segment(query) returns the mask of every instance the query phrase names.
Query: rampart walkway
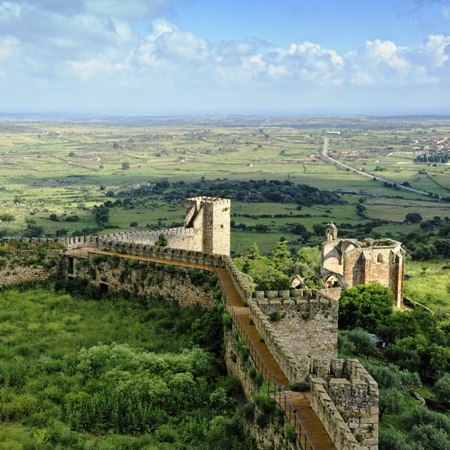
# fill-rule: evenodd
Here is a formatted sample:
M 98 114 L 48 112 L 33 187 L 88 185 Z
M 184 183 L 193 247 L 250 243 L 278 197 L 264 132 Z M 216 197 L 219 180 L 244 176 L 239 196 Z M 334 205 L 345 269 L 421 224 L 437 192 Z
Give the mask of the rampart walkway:
M 135 259 L 163 264 L 200 269 L 215 273 L 218 277 L 221 289 L 226 302 L 226 307 L 241 338 L 245 343 L 256 366 L 267 383 L 269 393 L 282 407 L 297 433 L 300 448 L 304 450 L 335 450 L 335 447 L 319 419 L 310 405 L 309 393 L 294 392 L 286 389 L 289 383 L 288 378 L 278 364 L 257 330 L 250 320 L 250 311 L 237 291 L 227 270 L 223 268 L 218 268 L 211 265 L 152 257 L 123 254 L 119 254 L 94 248 L 79 248 L 66 251 L 65 255 L 80 258 L 88 258 L 90 253 L 110 255 L 115 255 L 122 258 Z

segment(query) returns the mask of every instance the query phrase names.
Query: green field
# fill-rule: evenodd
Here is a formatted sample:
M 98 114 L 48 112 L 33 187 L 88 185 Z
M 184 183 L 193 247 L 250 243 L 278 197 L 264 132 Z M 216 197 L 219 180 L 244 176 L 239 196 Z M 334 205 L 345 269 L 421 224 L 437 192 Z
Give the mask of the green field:
M 354 226 L 375 220 L 383 220 L 370 228 L 375 235 L 403 238 L 412 231 L 418 231 L 418 225 L 402 225 L 407 212 L 419 212 L 424 219 L 448 216 L 447 204 L 409 192 L 399 191 L 329 163 L 321 157 L 323 137 L 330 137 L 330 151 L 338 158 L 355 167 L 399 183 L 407 182 L 413 187 L 426 190 L 436 195 L 447 195 L 450 188 L 450 166 L 443 164 L 425 164 L 413 162 L 420 148 L 434 149 L 435 144 L 450 134 L 450 120 L 443 118 L 413 118 L 381 119 L 365 117 L 275 117 L 220 117 L 167 120 L 152 120 L 148 118 L 110 118 L 87 121 L 59 121 L 0 120 L 0 206 L 2 213 L 13 215 L 14 221 L 0 223 L 1 234 L 22 235 L 29 221 L 43 228 L 44 234 L 53 235 L 58 231 L 70 234 L 95 229 L 96 225 L 92 212 L 94 205 L 100 205 L 124 189 L 161 180 L 193 182 L 221 179 L 236 180 L 285 180 L 335 192 L 346 202 L 339 204 L 305 206 L 299 212 L 295 203 L 245 203 L 233 201 L 232 220 L 250 227 L 260 224 L 269 225 L 269 231 L 260 236 L 251 230 L 233 230 L 232 248 L 235 253 L 245 252 L 249 244 L 257 242 L 266 250 L 282 236 L 294 242 L 299 239 L 289 231 L 292 224 L 301 223 L 311 233 L 308 243 L 319 244 L 323 237 L 313 233 L 312 226 L 332 221 Z M 134 222 L 142 229 L 169 226 L 183 221 L 184 205 L 180 203 L 168 204 L 159 196 L 149 195 L 133 206 L 111 208 L 109 224 L 99 232 L 106 233 L 128 228 Z M 363 199 L 366 207 L 364 217 L 357 214 L 356 205 Z M 79 216 L 77 223 L 64 220 L 71 215 Z M 331 129 L 339 129 L 340 135 L 326 135 Z M 62 219 L 58 222 L 48 220 L 52 213 Z M 261 217 L 277 214 L 285 217 Z
M 427 306 L 437 313 L 446 313 L 448 318 L 450 311 L 450 266 L 449 262 L 445 263 L 441 261 L 429 262 L 431 261 L 421 262 L 408 261 L 406 265 L 405 295 Z

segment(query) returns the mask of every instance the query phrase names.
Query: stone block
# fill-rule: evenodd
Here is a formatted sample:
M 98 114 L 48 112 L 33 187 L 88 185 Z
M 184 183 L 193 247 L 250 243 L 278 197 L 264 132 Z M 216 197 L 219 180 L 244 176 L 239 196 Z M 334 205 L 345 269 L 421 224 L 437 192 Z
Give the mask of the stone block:
M 290 311 L 290 310 L 294 310 L 296 305 L 294 301 L 290 299 L 286 299 L 288 300 L 284 300 L 283 305 L 284 309 Z

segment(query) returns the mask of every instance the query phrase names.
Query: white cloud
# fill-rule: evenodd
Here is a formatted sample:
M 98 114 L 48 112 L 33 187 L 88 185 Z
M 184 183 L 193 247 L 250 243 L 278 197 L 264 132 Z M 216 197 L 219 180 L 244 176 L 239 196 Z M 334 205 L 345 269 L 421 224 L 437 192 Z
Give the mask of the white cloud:
M 205 61 L 211 56 L 209 45 L 207 41 L 189 32 L 180 31 L 176 26 L 163 19 L 158 19 L 153 22 L 153 30 L 142 41 L 136 48 L 136 54 L 135 63 L 142 66 L 159 68 L 193 64 Z
M 422 49 L 411 49 L 401 46 L 397 46 L 394 42 L 385 40 L 376 39 L 372 41 L 366 41 L 365 45 L 356 52 L 350 52 L 346 57 L 348 67 L 347 72 L 350 82 L 359 85 L 384 86 L 394 86 L 417 85 L 430 83 L 434 83 L 435 79 L 429 71 L 427 65 L 417 56 L 421 53 Z
M 4 61 L 11 58 L 18 53 L 20 47 L 20 43 L 15 37 L 11 36 L 0 36 L 0 61 Z
M 0 3 L 0 21 L 6 21 L 11 19 L 20 17 L 21 9 L 22 11 L 23 6 L 19 4 L 7 1 L 5 2 Z
M 426 62 L 432 67 L 441 67 L 449 61 L 450 51 L 450 36 L 438 35 L 430 35 L 427 40 L 426 44 L 419 49 L 419 54 L 425 56 Z
M 120 83 L 133 89 L 137 86 L 162 86 L 181 91 L 187 86 L 192 89 L 213 91 L 225 85 L 231 88 L 262 86 L 268 90 L 292 91 L 303 90 L 344 88 L 426 86 L 448 86 L 450 82 L 450 35 L 431 34 L 422 45 L 414 47 L 401 46 L 392 40 L 371 39 L 344 55 L 309 40 L 277 46 L 256 38 L 214 43 L 163 18 L 155 18 L 154 14 L 164 6 L 170 4 L 170 0 L 84 0 L 75 1 L 41 0 L 0 1 L 0 68 L 3 80 L 30 80 L 29 85 L 52 85 L 52 81 L 82 86 Z M 145 22 L 150 28 L 145 35 L 142 30 Z

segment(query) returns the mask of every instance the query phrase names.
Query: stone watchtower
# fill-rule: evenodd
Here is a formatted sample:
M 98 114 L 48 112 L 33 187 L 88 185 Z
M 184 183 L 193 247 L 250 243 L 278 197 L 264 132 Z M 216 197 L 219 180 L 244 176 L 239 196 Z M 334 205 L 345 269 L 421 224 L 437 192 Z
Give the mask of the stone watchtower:
M 187 210 L 184 224 L 185 228 L 192 228 L 198 232 L 199 240 L 199 246 L 198 251 L 210 254 L 230 255 L 230 209 L 231 203 L 229 199 L 224 199 L 209 197 L 195 197 L 187 199 Z
M 404 258 L 405 254 L 400 242 L 389 239 L 380 239 L 376 240 L 370 239 L 359 240 L 353 239 L 337 239 L 337 227 L 333 224 L 329 224 L 326 230 L 325 241 L 322 246 L 321 261 L 321 274 L 328 288 L 339 287 L 344 288 L 376 281 L 392 290 L 397 307 L 401 307 L 403 303 Z

